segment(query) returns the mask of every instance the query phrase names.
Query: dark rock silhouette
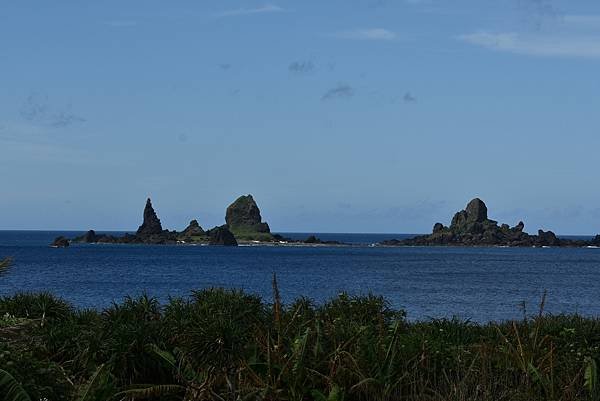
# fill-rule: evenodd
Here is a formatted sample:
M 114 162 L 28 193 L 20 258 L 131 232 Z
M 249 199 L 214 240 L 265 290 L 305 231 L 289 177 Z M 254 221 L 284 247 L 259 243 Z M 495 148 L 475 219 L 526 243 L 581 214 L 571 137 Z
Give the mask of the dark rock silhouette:
M 225 220 L 227 225 L 232 232 L 237 233 L 270 233 L 270 229 L 267 223 L 262 221 L 260 211 L 252 195 L 247 195 L 245 196 L 241 196 L 237 199 L 227 208 Z
M 538 235 L 536 241 L 536 245 L 541 246 L 560 246 L 561 242 L 552 231 L 549 231 L 545 232 L 542 230 L 538 230 Z
M 524 224 L 521 220 L 517 225 L 511 228 L 507 223 L 499 226 L 497 222 L 488 218 L 488 208 L 480 198 L 475 198 L 468 203 L 465 209 L 455 214 L 449 227 L 445 227 L 440 223 L 436 223 L 431 234 L 404 240 L 393 240 L 383 241 L 381 245 L 396 246 L 420 246 L 443 245 L 468 246 L 518 246 L 522 247 L 539 246 L 591 246 L 595 240 L 591 241 L 560 239 L 552 232 L 539 230 L 537 235 L 530 235 L 524 231 Z M 596 239 L 600 244 L 600 234 Z
M 89 243 L 94 243 L 98 242 L 98 238 L 99 239 L 94 230 L 90 230 L 87 232 L 81 237 L 77 238 L 78 242 Z
M 58 236 L 60 237 L 55 238 L 53 242 L 52 242 L 50 246 L 52 247 L 59 248 L 64 248 L 69 247 L 70 243 L 70 242 L 67 238 L 63 236 Z
M 314 235 L 310 235 L 308 238 L 303 241 L 306 244 L 313 244 L 332 245 L 342 245 L 342 243 L 338 241 L 324 241 Z
M 238 244 L 232 232 L 228 229 L 227 225 L 213 228 L 209 232 L 209 245 L 233 246 L 237 246 Z
M 156 214 L 153 208 L 150 197 L 149 199 L 148 197 L 143 214 L 143 223 L 138 229 L 136 233 L 139 236 L 149 236 L 159 234 L 161 234 L 163 231 L 161 223 Z
M 199 224 L 197 220 L 193 219 L 195 220 L 192 220 L 184 231 L 181 232 L 181 236 L 184 237 L 204 236 L 207 234 L 206 233 Z

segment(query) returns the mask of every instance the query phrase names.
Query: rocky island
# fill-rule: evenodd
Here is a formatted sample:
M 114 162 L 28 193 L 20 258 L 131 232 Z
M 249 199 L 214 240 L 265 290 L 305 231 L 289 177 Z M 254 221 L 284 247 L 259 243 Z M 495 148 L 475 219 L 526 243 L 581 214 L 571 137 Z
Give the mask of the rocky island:
M 148 197 L 143 213 L 143 221 L 135 234 L 126 234 L 120 237 L 104 234 L 97 234 L 94 230 L 90 230 L 83 235 L 75 238 L 71 242 L 82 243 L 104 243 L 127 244 L 172 244 L 191 243 L 230 246 L 236 246 L 237 242 L 232 234 L 226 226 L 216 227 L 210 230 L 206 231 L 202 229 L 197 220 L 192 220 L 186 228 L 181 232 L 165 230 L 153 207 L 151 200 Z
M 558 238 L 552 231 L 538 230 L 538 235 L 531 235 L 524 231 L 525 224 L 521 221 L 511 228 L 508 224 L 498 225 L 498 222 L 488 218 L 488 208 L 480 198 L 475 198 L 468 203 L 465 209 L 456 213 L 452 219 L 450 226 L 446 227 L 441 223 L 436 223 L 431 234 L 402 240 L 389 240 L 381 242 L 380 245 L 387 246 L 496 246 L 523 247 L 543 247 L 547 246 L 558 247 L 573 247 L 600 246 L 600 234 L 590 241 L 565 239 Z
M 275 237 L 271 234 L 269 224 L 262 221 L 260 210 L 252 195 L 239 196 L 232 204 L 227 207 L 225 219 L 227 226 L 238 240 L 257 241 L 274 241 Z

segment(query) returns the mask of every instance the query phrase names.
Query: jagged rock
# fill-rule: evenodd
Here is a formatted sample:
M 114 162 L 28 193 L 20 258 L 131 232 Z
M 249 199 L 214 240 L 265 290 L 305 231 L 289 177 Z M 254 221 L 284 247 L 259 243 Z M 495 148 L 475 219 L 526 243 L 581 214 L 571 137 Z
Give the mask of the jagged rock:
M 247 195 L 245 196 L 241 196 L 227 208 L 225 220 L 227 225 L 232 232 L 237 233 L 270 233 L 270 229 L 267 223 L 262 221 L 260 211 L 252 195 Z
M 317 236 L 311 235 L 306 240 L 305 238 L 304 243 L 310 244 L 314 244 L 321 243 L 321 240 L 316 237 Z
M 468 222 L 485 222 L 488 218 L 488 214 L 487 216 L 488 211 L 487 207 L 483 201 L 479 198 L 475 198 L 469 202 L 465 210 L 467 214 Z
M 592 240 L 590 245 L 595 246 L 600 246 L 600 234 L 598 235 L 596 235 Z
M 63 236 L 59 236 L 52 242 L 51 247 L 60 248 L 65 248 L 69 246 L 70 244 L 69 240 L 65 237 Z
M 538 245 L 543 246 L 560 246 L 561 242 L 552 231 L 549 231 L 545 232 L 542 230 L 538 230 L 537 243 Z
M 524 228 L 524 223 L 522 221 L 518 221 L 520 222 L 514 227 L 511 230 L 515 232 L 523 232 Z
M 98 237 L 95 232 L 94 230 L 90 230 L 87 232 L 81 237 L 77 238 L 78 242 L 89 243 L 94 243 L 98 242 Z
M 435 223 L 432 234 L 405 240 L 386 241 L 381 244 L 386 245 L 461 245 L 466 246 L 499 245 L 522 246 L 531 246 L 532 240 L 528 234 L 522 232 L 523 227 L 522 223 L 516 227 L 512 229 L 506 224 L 499 226 L 497 222 L 488 218 L 488 208 L 480 198 L 475 198 L 468 203 L 464 210 L 460 211 L 454 215 L 450 227 L 445 227 L 440 223 Z
M 143 214 L 143 223 L 138 229 L 136 234 L 143 237 L 152 235 L 161 234 L 163 231 L 161 223 L 156 214 L 153 208 L 150 197 L 149 199 L 148 197 Z
M 209 245 L 233 246 L 237 246 L 238 244 L 232 232 L 225 226 L 222 226 L 213 228 L 209 232 Z
M 454 231 L 466 231 L 481 230 L 481 227 L 476 223 L 483 223 L 488 222 L 487 212 L 487 208 L 484 202 L 478 198 L 475 198 L 468 203 L 465 209 L 456 213 L 452 220 L 450 229 Z
M 197 220 L 193 219 L 189 224 L 185 230 L 181 232 L 181 236 L 186 237 L 202 236 L 206 235 L 206 233 L 199 224 Z

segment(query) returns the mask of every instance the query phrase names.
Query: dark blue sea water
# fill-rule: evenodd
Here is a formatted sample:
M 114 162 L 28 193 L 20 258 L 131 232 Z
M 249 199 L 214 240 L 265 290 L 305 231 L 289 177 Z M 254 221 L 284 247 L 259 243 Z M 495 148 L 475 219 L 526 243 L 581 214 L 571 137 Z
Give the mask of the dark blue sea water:
M 534 313 L 545 289 L 548 293 L 546 310 L 553 313 L 578 312 L 587 315 L 600 315 L 600 249 L 468 248 L 421 247 L 407 248 L 374 248 L 366 245 L 384 239 L 404 237 L 390 234 L 317 234 L 323 240 L 337 240 L 357 244 L 351 247 L 301 247 L 255 246 L 233 248 L 196 246 L 98 245 L 74 245 L 65 249 L 54 249 L 47 246 L 57 235 L 76 236 L 75 232 L 0 231 L 0 256 L 14 257 L 14 266 L 0 277 L 0 296 L 23 290 L 32 291 L 49 290 L 82 307 L 102 308 L 129 295 L 134 295 L 145 291 L 164 300 L 170 295 L 187 295 L 191 290 L 214 286 L 241 288 L 271 300 L 271 276 L 276 273 L 284 302 L 305 295 L 321 303 L 343 290 L 356 294 L 374 293 L 385 296 L 393 306 L 406 309 L 409 319 L 420 319 L 458 316 L 478 321 L 500 320 L 520 318 L 523 312 L 519 306 L 525 300 L 529 312 Z M 292 234 L 297 238 L 305 238 L 310 234 Z

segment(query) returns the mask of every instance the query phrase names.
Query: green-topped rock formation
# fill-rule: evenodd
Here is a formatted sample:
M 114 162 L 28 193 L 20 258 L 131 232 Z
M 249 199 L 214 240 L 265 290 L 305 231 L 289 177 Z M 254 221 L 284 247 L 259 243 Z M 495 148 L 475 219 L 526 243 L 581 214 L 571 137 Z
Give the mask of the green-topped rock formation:
M 225 218 L 227 226 L 232 233 L 239 239 L 246 240 L 252 240 L 271 241 L 273 237 L 270 232 L 269 224 L 262 221 L 260 210 L 251 194 L 245 196 L 241 196 L 237 199 L 227 208 Z

